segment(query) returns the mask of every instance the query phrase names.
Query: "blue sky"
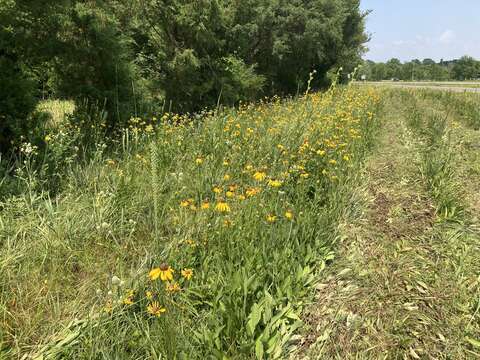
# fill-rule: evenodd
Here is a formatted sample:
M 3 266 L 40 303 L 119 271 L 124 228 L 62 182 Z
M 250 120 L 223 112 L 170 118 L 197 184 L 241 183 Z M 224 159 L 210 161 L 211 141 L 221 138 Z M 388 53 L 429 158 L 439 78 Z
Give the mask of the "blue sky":
M 394 57 L 404 60 L 431 58 L 437 61 L 442 58 L 447 60 L 467 55 L 480 59 L 480 0 L 361 0 L 362 8 L 372 10 L 367 20 L 367 32 L 371 34 L 372 39 L 367 45 L 369 51 L 363 58 L 377 61 L 384 61 Z

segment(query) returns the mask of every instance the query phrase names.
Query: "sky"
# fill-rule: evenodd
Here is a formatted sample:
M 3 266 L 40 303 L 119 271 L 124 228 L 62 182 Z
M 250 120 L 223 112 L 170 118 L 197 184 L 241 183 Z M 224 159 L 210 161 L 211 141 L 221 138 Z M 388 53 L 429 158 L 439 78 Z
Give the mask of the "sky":
M 449 60 L 468 55 L 480 60 L 480 0 L 361 0 L 362 9 L 372 11 L 367 20 L 367 32 L 371 35 L 371 40 L 366 46 L 370 49 L 363 58 L 375 61 L 385 61 L 391 58 L 397 58 L 402 61 L 429 58 L 439 61 L 440 59 Z

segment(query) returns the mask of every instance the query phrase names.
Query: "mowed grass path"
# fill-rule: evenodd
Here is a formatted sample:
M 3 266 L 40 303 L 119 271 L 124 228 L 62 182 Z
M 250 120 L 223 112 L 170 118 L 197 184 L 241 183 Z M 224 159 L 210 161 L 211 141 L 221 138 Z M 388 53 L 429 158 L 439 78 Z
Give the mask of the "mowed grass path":
M 479 154 L 480 134 L 460 118 L 443 97 L 424 92 L 391 90 L 385 94 L 384 126 L 376 151 L 367 164 L 364 187 L 357 192 L 365 198 L 365 213 L 354 223 L 344 224 L 339 260 L 335 263 L 325 281 L 317 287 L 317 301 L 303 317 L 310 327 L 295 358 L 365 359 L 480 359 L 480 236 L 478 199 L 480 159 Z

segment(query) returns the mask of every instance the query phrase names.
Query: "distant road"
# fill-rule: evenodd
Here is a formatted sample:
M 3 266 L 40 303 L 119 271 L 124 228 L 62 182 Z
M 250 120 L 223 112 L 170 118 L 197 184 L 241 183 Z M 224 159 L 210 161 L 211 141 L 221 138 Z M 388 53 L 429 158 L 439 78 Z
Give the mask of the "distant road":
M 480 93 L 480 82 L 396 82 L 390 81 L 368 82 L 364 82 L 358 81 L 357 84 L 361 84 L 377 86 L 386 86 L 404 88 L 430 89 L 437 90 L 457 92 L 471 92 Z

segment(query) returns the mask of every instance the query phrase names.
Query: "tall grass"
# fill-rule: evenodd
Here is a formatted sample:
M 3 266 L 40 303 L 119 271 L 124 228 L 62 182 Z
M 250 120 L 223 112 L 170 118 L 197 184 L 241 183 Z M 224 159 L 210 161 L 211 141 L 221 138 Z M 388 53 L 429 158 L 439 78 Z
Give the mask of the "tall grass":
M 333 255 L 337 224 L 344 215 L 359 168 L 372 142 L 376 127 L 375 114 L 380 99 L 373 89 L 331 88 L 324 94 L 308 94 L 296 100 L 274 99 L 268 102 L 246 105 L 197 118 L 167 114 L 158 119 L 132 119 L 121 143 L 109 150 L 103 143 L 94 144 L 94 155 L 81 162 L 71 161 L 62 168 L 61 190 L 54 197 L 40 186 L 30 186 L 31 191 L 5 198 L 0 207 L 0 273 L 0 306 L 2 317 L 1 345 L 8 356 L 25 352 L 44 356 L 72 358 L 180 358 L 191 359 L 212 356 L 219 358 L 282 358 L 301 322 L 299 314 L 320 272 Z M 53 134 L 46 153 L 64 147 L 69 140 Z M 18 175 L 14 181 L 26 181 Z
M 418 137 L 420 148 L 421 160 L 420 169 L 436 206 L 437 215 L 446 220 L 458 220 L 463 219 L 464 206 L 461 200 L 460 188 L 455 178 L 455 156 L 452 144 L 450 130 L 448 125 L 450 113 L 446 112 L 441 112 L 436 109 L 427 107 L 418 99 L 427 99 L 431 96 L 437 96 L 434 92 L 425 92 L 414 93 L 410 92 L 406 93 L 410 103 L 408 123 L 411 128 Z

